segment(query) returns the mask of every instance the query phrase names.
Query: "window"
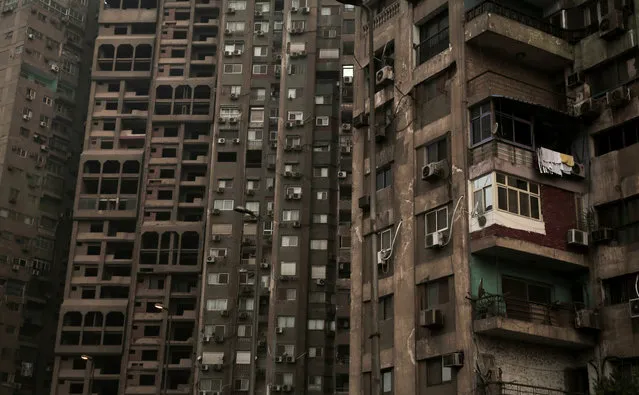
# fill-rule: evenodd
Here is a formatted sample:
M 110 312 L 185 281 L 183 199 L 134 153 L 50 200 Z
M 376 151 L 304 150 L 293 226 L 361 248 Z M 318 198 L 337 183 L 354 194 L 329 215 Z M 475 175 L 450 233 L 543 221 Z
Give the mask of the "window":
M 324 223 L 324 224 L 328 222 L 328 215 L 326 214 L 314 214 L 313 217 L 313 223 L 320 224 L 320 223 Z
M 266 2 L 260 2 L 255 4 L 255 11 L 259 11 L 260 12 L 265 13 L 270 11 L 270 3 Z
M 392 369 L 387 369 L 389 370 L 382 370 L 381 373 L 381 381 L 382 393 L 386 394 L 387 393 L 392 393 L 393 383 L 393 373 Z
M 297 88 L 291 88 L 287 90 L 287 98 L 292 100 L 293 99 L 297 98 Z
M 224 64 L 224 74 L 241 74 L 242 72 L 242 64 Z
M 448 229 L 448 207 L 446 206 L 438 209 L 433 210 L 425 214 L 425 233 L 427 236 L 437 232 L 440 232 Z
M 321 391 L 322 389 L 322 381 L 323 377 L 321 376 L 309 376 L 308 381 L 308 390 L 311 391 Z
M 471 109 L 471 144 L 474 145 L 479 144 L 492 138 L 492 129 L 491 106 L 491 102 L 487 102 Z
M 264 64 L 254 64 L 252 68 L 252 74 L 255 75 L 264 75 L 268 73 L 268 65 Z
M 241 365 L 249 365 L 251 362 L 251 352 L 249 351 L 237 351 L 236 354 L 236 364 Z
M 323 330 L 325 326 L 325 322 L 324 320 L 314 319 L 309 319 L 308 322 L 308 330 Z
M 533 147 L 533 127 L 529 115 L 523 114 L 519 111 L 513 108 L 509 108 L 512 106 L 506 101 L 503 100 L 496 104 L 495 111 L 496 122 L 498 126 L 498 135 L 500 139 L 531 148 Z
M 449 302 L 449 277 L 440 279 L 423 284 L 419 286 L 419 306 L 420 310 L 428 310 Z
M 306 50 L 306 43 L 304 42 L 292 42 L 291 44 L 290 42 L 289 51 L 291 53 L 297 53 L 302 52 Z
M 253 123 L 263 123 L 264 121 L 264 115 L 265 115 L 263 106 L 258 108 L 251 108 L 250 111 L 250 122 Z
M 392 186 L 392 166 L 387 167 L 382 169 L 377 170 L 376 179 L 376 187 L 378 191 L 385 188 Z
M 281 239 L 281 246 L 284 247 L 297 247 L 298 245 L 298 236 L 282 236 Z
M 308 356 L 309 358 L 313 358 L 322 357 L 323 353 L 323 348 L 321 347 L 310 347 L 308 350 Z
M 232 188 L 233 186 L 233 180 L 231 179 L 219 179 L 217 184 L 219 188 Z
M 223 211 L 232 211 L 234 208 L 234 200 L 226 199 L 224 200 L 215 200 L 214 203 L 214 209 L 217 209 Z
M 269 22 L 264 22 L 255 22 L 254 27 L 254 32 L 259 34 L 261 33 L 265 33 L 269 31 Z
M 432 18 L 420 27 L 419 28 L 418 63 L 421 64 L 425 62 L 449 47 L 449 29 L 448 10 L 445 10 Z
M 293 20 L 295 21 L 291 21 L 291 29 L 294 30 L 304 30 L 305 28 L 305 21 L 297 20 Z
M 319 52 L 319 59 L 338 59 L 339 57 L 339 49 L 335 48 L 331 48 L 327 49 L 320 49 Z M 330 30 L 329 32 L 329 36 L 330 38 L 330 33 L 336 34 L 335 30 Z
M 354 34 L 355 32 L 355 20 L 353 19 L 346 19 L 344 20 L 343 21 L 342 34 Z
M 550 285 L 512 277 L 502 276 L 502 292 L 506 301 L 506 313 L 509 318 L 525 321 L 535 321 L 539 319 L 535 317 L 534 308 L 545 308 L 542 306 L 550 306 L 553 300 L 552 289 Z
M 52 106 L 53 104 L 53 99 L 47 96 L 43 96 L 42 102 L 46 105 L 48 106 Z
M 317 191 L 316 194 L 316 199 L 319 200 L 327 200 L 328 198 L 328 191 Z
M 294 328 L 295 326 L 295 317 L 293 316 L 278 316 L 278 327 L 281 328 Z
M 226 22 L 226 29 L 231 31 L 232 32 L 240 32 L 238 33 L 244 32 L 245 28 L 245 22 L 233 21 L 231 22 Z
M 493 193 L 492 182 L 493 174 L 489 174 L 473 181 L 473 190 L 474 198 L 472 215 L 479 215 L 492 210 L 493 208 Z
M 498 209 L 522 216 L 539 220 L 541 219 L 540 202 L 540 196 L 539 185 L 522 179 L 511 176 L 507 176 L 500 173 L 496 173 L 495 177 L 497 188 Z
M 324 178 L 329 177 L 329 168 L 327 167 L 314 167 L 313 170 L 313 177 L 320 178 Z
M 253 100 L 260 101 L 264 101 L 266 97 L 266 89 L 262 88 L 252 88 L 251 91 L 251 99 Z
M 268 54 L 268 47 L 266 46 L 255 46 L 253 49 L 253 56 L 258 57 L 266 57 Z
M 329 126 L 329 117 L 327 116 L 320 116 L 316 117 L 316 126 Z
M 639 141 L 639 120 L 634 120 L 604 131 L 594 136 L 595 155 L 598 156 L 606 154 L 610 152 L 622 149 L 638 143 Z
M 340 248 L 345 249 L 349 249 L 351 246 L 351 237 L 349 236 L 340 236 Z
M 228 273 L 209 273 L 208 276 L 208 284 L 211 285 L 220 285 L 227 284 L 228 282 L 229 276 L 228 278 Z
M 239 301 L 239 305 L 238 309 L 241 311 L 253 311 L 255 306 L 254 299 L 252 298 L 240 298 Z
M 280 273 L 281 275 L 292 276 L 296 275 L 296 262 L 281 262 L 280 265 Z
M 328 241 L 326 240 L 311 240 L 310 246 L 311 250 L 327 250 L 328 246 Z
M 437 385 L 448 382 L 452 381 L 452 369 L 448 367 L 443 367 L 443 357 L 440 356 L 426 360 L 426 378 L 427 386 Z
M 206 306 L 208 311 L 218 311 L 227 310 L 228 304 L 228 300 L 226 299 L 211 299 L 207 300 L 207 306 Z
M 394 313 L 393 299 L 393 295 L 388 295 L 380 298 L 379 303 L 379 320 L 382 321 L 389 320 L 393 319 Z
M 326 303 L 327 300 L 326 293 L 322 292 L 310 292 L 309 295 L 309 303 L 316 303 L 321 304 Z
M 290 121 L 303 121 L 304 117 L 304 116 L 303 112 L 299 111 L 289 111 L 287 115 L 287 119 Z
M 326 279 L 326 266 L 315 265 L 311 265 L 311 278 L 314 279 Z
M 448 139 L 444 138 L 437 141 L 431 143 L 426 146 L 424 150 L 425 157 L 424 162 L 426 164 L 430 163 L 437 162 L 447 159 L 448 155 L 447 146 L 447 140 Z
M 228 7 L 235 10 L 245 10 L 246 8 L 246 1 L 244 0 L 230 0 L 228 3 Z
M 380 251 L 387 251 L 391 249 L 392 239 L 392 229 L 387 229 L 378 233 L 378 239 Z
M 282 213 L 282 221 L 298 221 L 300 217 L 300 211 L 298 210 L 283 210 Z
M 237 332 L 237 336 L 240 337 L 250 337 L 252 334 L 252 326 L 250 325 L 238 325 Z

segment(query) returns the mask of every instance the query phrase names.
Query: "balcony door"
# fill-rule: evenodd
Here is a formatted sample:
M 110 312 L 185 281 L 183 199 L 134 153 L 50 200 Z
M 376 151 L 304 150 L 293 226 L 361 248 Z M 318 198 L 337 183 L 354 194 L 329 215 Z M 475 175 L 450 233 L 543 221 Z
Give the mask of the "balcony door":
M 551 286 L 544 284 L 536 283 L 521 279 L 503 276 L 502 279 L 502 291 L 506 308 L 506 316 L 510 318 L 525 321 L 549 324 L 551 320 L 550 312 L 551 296 Z

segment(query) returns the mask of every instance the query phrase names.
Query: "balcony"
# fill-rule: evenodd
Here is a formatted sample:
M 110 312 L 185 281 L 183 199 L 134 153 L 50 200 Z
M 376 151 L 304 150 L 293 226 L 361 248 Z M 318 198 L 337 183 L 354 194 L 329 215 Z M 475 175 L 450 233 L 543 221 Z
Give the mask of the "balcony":
M 382 26 L 395 17 L 399 13 L 400 9 L 400 1 L 395 1 L 395 2 L 386 7 L 379 12 L 375 16 L 373 20 L 373 29 L 376 29 Z M 368 23 L 362 27 L 364 32 L 368 32 Z
M 520 384 L 512 382 L 492 382 L 487 384 L 488 393 L 507 395 L 586 395 L 585 393 L 577 392 L 570 392 L 558 389 Z
M 481 48 L 499 52 L 506 57 L 516 58 L 516 56 L 535 68 L 558 71 L 562 69 L 573 61 L 573 49 L 571 44 L 590 34 L 590 29 L 574 30 L 568 30 L 553 25 L 541 19 L 491 1 L 485 1 L 466 12 L 465 41 Z
M 575 314 L 575 307 L 557 303 L 544 304 L 502 295 L 492 295 L 488 294 L 473 301 L 474 324 L 473 326 L 476 333 L 488 336 L 539 344 L 576 349 L 594 347 L 594 337 L 577 331 L 574 326 Z

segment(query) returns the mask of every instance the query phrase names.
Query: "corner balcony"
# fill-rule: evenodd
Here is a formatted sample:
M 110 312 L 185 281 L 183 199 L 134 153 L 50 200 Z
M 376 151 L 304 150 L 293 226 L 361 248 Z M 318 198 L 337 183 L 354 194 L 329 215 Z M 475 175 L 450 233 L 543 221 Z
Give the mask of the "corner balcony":
M 583 349 L 593 347 L 595 343 L 594 337 L 589 334 L 580 332 L 575 328 L 575 307 L 557 303 L 543 304 L 519 299 L 505 295 L 496 295 L 488 294 L 473 301 L 474 322 L 473 326 L 475 333 L 500 338 L 538 344 L 575 349 Z
M 587 29 L 579 30 L 568 30 L 551 24 L 541 19 L 523 13 L 515 9 L 504 6 L 493 1 L 485 1 L 466 12 L 465 41 L 483 49 L 495 51 L 512 58 L 524 56 L 524 61 L 534 67 L 549 70 L 559 71 L 573 62 L 574 56 L 571 43 L 575 43 L 590 33 Z

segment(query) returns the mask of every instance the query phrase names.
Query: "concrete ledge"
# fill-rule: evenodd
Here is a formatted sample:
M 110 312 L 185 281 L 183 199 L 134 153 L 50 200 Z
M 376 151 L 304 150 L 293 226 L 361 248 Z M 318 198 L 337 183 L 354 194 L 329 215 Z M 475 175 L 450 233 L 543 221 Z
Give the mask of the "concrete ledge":
M 503 337 L 512 340 L 518 340 L 524 342 L 577 349 L 581 349 L 593 347 L 595 343 L 593 337 L 580 333 L 575 329 L 567 327 L 560 327 L 516 320 L 502 317 L 492 317 L 474 321 L 473 326 L 475 333 L 497 337 Z
M 560 262 L 567 263 L 577 268 L 587 269 L 589 266 L 584 256 L 579 254 L 539 245 L 531 242 L 503 237 L 495 236 L 487 236 L 479 239 L 471 240 L 470 245 L 471 253 L 497 255 L 512 258 L 519 262 L 525 262 L 532 259 L 538 261 L 538 258 L 545 258 L 550 264 Z M 555 270 L 561 270 L 557 267 L 554 267 Z M 537 262 L 543 264 L 544 262 Z

